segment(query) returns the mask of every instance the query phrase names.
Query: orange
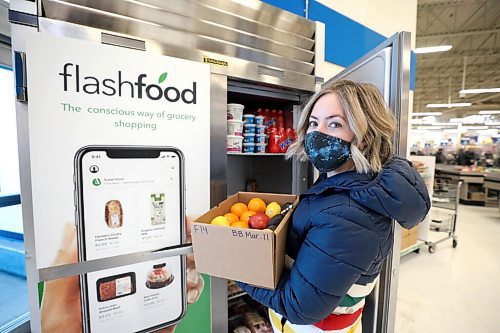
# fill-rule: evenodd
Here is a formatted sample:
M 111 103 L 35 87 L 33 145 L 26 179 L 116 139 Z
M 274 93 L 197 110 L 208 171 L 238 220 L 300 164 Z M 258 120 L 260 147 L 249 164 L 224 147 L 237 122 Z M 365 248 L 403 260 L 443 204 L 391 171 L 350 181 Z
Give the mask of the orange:
M 248 223 L 249 218 L 257 213 L 254 211 L 247 211 L 243 213 L 240 218 L 240 221 Z
M 231 224 L 239 221 L 239 217 L 233 213 L 228 213 L 224 214 L 224 218 L 225 216 L 226 218 L 229 222 Z
M 236 222 L 231 225 L 231 227 L 243 228 L 248 229 L 249 227 L 248 223 L 243 221 L 238 221 L 240 222 Z
M 257 213 L 264 213 L 266 209 L 266 206 L 265 201 L 259 198 L 252 198 L 248 203 L 248 208 L 250 211 L 254 211 Z
M 231 207 L 230 212 L 234 214 L 239 217 L 246 211 L 248 211 L 248 210 L 247 206 L 243 203 L 236 203 Z
M 218 216 L 213 219 L 212 220 L 210 224 L 214 225 L 223 226 L 230 226 L 230 224 L 228 220 L 223 216 Z

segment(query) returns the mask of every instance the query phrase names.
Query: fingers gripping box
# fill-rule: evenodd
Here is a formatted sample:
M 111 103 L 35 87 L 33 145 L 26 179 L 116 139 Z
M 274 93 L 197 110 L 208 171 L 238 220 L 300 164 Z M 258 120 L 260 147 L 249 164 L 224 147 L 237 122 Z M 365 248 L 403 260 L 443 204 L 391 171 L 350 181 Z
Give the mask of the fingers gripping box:
M 246 203 L 253 198 L 261 198 L 268 204 L 274 201 L 281 205 L 290 202 L 296 207 L 299 197 L 295 195 L 243 192 L 238 192 L 195 220 L 191 225 L 192 242 L 197 271 L 218 277 L 240 281 L 254 285 L 271 289 L 275 288 L 284 266 L 285 246 L 288 224 L 293 211 L 289 211 L 275 230 L 263 229 L 265 230 L 235 228 L 226 226 L 210 225 L 211 221 L 214 217 L 228 213 L 232 205 L 239 202 Z

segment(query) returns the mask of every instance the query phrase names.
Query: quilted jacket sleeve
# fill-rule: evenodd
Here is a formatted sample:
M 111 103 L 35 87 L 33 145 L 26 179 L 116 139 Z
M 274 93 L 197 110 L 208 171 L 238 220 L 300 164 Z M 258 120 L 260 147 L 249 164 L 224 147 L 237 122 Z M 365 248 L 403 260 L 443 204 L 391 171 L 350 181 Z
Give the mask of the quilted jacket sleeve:
M 240 286 L 253 298 L 287 318 L 290 322 L 303 325 L 316 323 L 326 317 L 335 309 L 349 289 L 358 279 L 363 272 L 367 270 L 379 252 L 378 238 L 375 232 L 362 225 L 357 223 L 360 217 L 370 219 L 368 215 L 357 212 L 358 208 L 351 207 L 336 214 L 326 211 L 313 216 L 313 222 L 299 250 L 294 264 L 290 272 L 284 272 L 276 290 L 271 290 L 254 287 L 241 283 Z

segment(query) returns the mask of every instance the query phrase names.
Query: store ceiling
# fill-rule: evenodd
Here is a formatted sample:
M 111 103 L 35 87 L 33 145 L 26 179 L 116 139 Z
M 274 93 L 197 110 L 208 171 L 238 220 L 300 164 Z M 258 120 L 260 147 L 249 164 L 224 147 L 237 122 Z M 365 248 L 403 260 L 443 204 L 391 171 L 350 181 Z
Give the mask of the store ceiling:
M 465 79 L 465 88 L 500 88 L 500 0 L 418 0 L 417 25 L 416 47 L 421 47 L 448 44 L 453 46 L 452 50 L 446 52 L 423 54 L 417 54 L 416 75 L 416 82 L 413 112 L 419 112 L 440 111 L 444 113 L 438 121 L 446 121 L 450 118 L 464 116 L 476 113 L 480 110 L 500 110 L 500 93 L 470 94 L 463 97 L 459 96 L 459 92 L 462 88 L 464 72 L 464 62 L 466 62 Z M 472 107 L 457 109 L 430 109 L 425 106 L 429 103 L 448 103 L 450 97 L 452 102 L 472 102 Z

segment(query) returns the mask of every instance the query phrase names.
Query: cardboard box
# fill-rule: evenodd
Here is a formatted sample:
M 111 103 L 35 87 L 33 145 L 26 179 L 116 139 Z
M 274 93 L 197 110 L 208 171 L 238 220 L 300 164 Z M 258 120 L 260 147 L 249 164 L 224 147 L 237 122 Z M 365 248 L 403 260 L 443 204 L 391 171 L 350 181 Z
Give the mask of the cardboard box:
M 407 237 L 406 235 L 401 237 L 400 249 L 403 250 L 407 248 L 408 246 L 408 235 Z
M 400 234 L 402 235 L 401 240 L 401 250 L 403 250 L 415 244 L 416 244 L 417 240 L 418 230 L 418 225 L 413 228 L 409 230 L 403 229 L 402 233 Z
M 215 217 L 229 212 L 232 205 L 238 202 L 248 203 L 250 199 L 257 197 L 261 198 L 268 204 L 274 201 L 278 202 L 282 207 L 285 202 L 292 202 L 295 208 L 298 203 L 298 196 L 292 195 L 246 192 L 238 192 L 195 220 L 191 225 L 191 234 L 196 267 L 199 272 L 218 277 L 240 281 L 265 288 L 274 289 L 278 281 L 284 265 L 286 235 L 289 221 L 292 211 L 287 213 L 278 227 L 274 232 L 270 230 L 245 229 L 220 226 L 210 224 L 211 220 Z
M 470 200 L 477 201 L 485 201 L 485 193 L 481 192 L 473 192 L 471 193 L 470 194 Z
M 416 244 L 417 240 L 417 233 L 415 232 L 411 233 L 407 236 L 407 247 L 409 247 Z

